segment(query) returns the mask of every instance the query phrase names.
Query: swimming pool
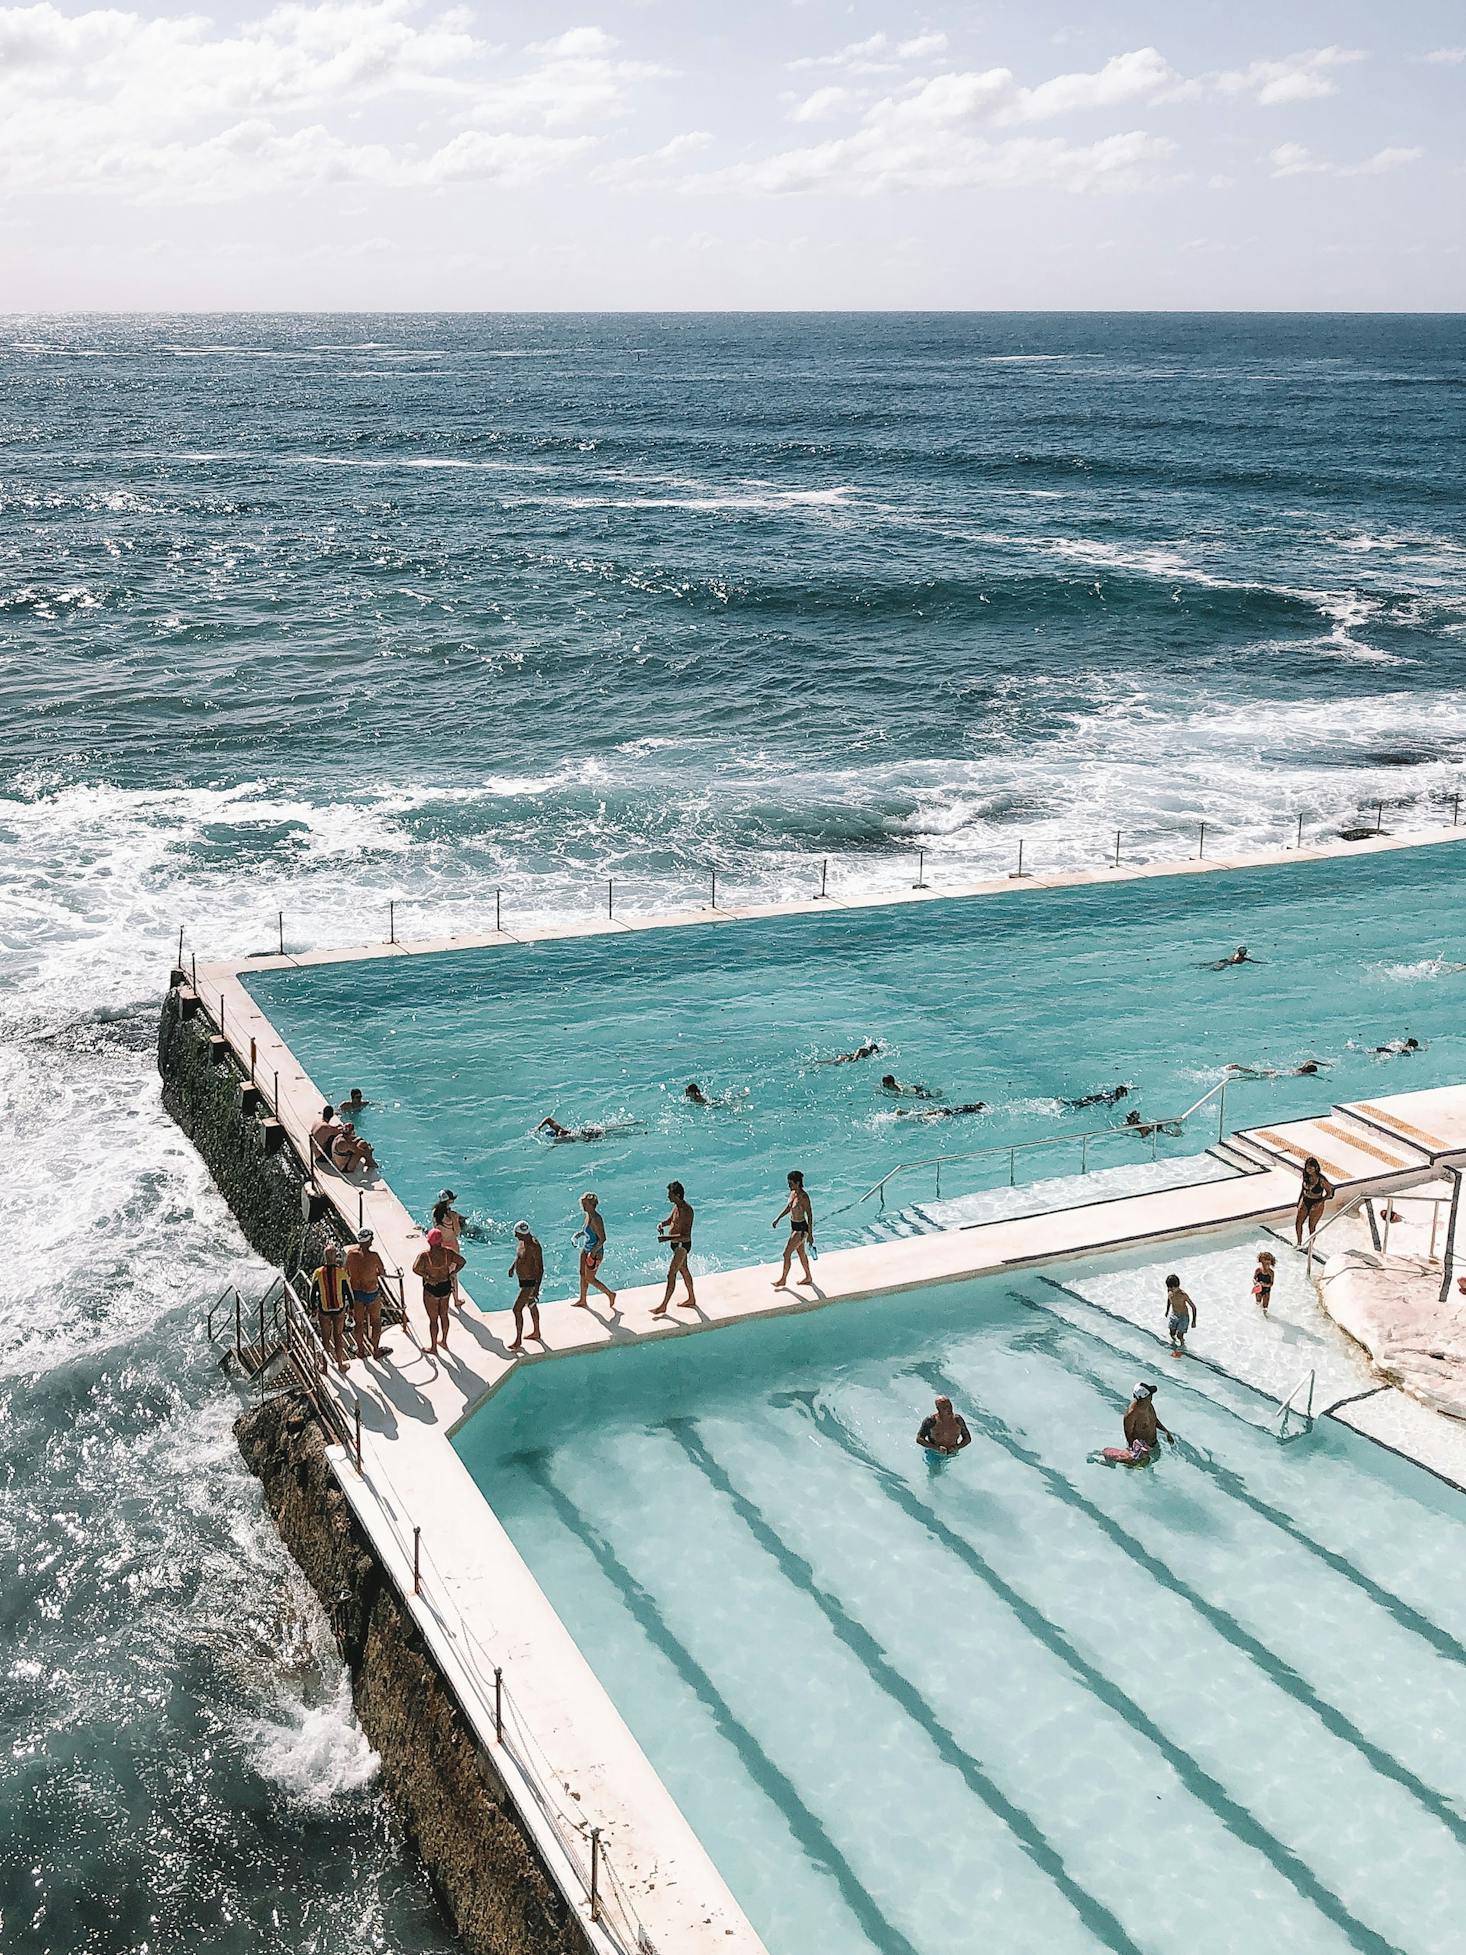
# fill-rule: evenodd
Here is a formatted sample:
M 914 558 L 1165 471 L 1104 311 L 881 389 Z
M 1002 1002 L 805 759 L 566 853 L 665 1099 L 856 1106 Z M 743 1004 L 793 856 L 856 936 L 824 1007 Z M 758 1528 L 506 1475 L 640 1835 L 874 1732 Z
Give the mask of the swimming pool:
M 1037 1276 L 974 1283 L 524 1368 L 457 1436 L 462 1457 L 774 1955 L 906 1955 L 979 1946 L 1062 1955 L 1186 1946 L 1218 1955 L 1249 1947 L 1435 1955 L 1454 1942 L 1466 1894 L 1460 1759 L 1466 1736 L 1466 1542 L 1459 1495 L 1326 1420 L 1287 1447 L 1270 1433 L 1268 1401 L 1199 1369 L 1160 1377 L 1159 1411 L 1183 1445 L 1140 1473 L 1091 1464 L 1091 1450 L 1116 1438 L 1130 1386 L 1159 1362 L 1131 1327 L 1054 1315 Z M 975 1445 L 933 1467 L 914 1445 L 915 1424 L 941 1389 L 967 1414 Z M 1062 1271 L 1073 1312 L 1092 1271 Z
M 1232 1062 L 1290 1067 L 1314 1056 L 1334 1062 L 1326 1076 L 1236 1082 L 1227 1095 L 1230 1128 L 1319 1111 L 1338 1100 L 1462 1077 L 1466 974 L 1446 969 L 1466 942 L 1466 857 L 1449 845 L 1283 866 L 764 919 L 254 973 L 246 983 L 329 1097 L 359 1084 L 375 1103 L 364 1119 L 393 1185 L 418 1215 L 446 1182 L 491 1239 L 479 1301 L 490 1302 L 512 1221 L 526 1214 L 546 1244 L 551 1293 L 570 1284 L 579 1192 L 594 1187 L 610 1229 L 609 1281 L 646 1281 L 663 1262 L 653 1236 L 668 1179 L 682 1179 L 699 1213 L 694 1267 L 725 1266 L 771 1253 L 787 1168 L 805 1171 L 826 1247 L 857 1239 L 878 1211 L 855 1200 L 894 1164 L 1120 1121 L 1120 1108 L 1065 1112 L 1056 1102 L 1126 1080 L 1148 1114 L 1178 1113 Z M 881 1094 L 886 1070 L 959 1102 L 988 1101 L 989 1113 L 928 1123 Z M 947 1167 L 943 1197 L 1008 1180 L 1003 1156 Z M 610 1128 L 595 1144 L 550 1144 L 532 1132 L 543 1115 Z M 1078 1145 L 1019 1158 L 1020 1180 L 1076 1172 Z M 1090 1167 L 1147 1158 L 1149 1144 L 1121 1132 L 1089 1147 Z M 932 1173 L 922 1169 L 891 1184 L 887 1209 L 933 1198 Z M 1410 1031 L 1430 1048 L 1408 1060 L 1380 1061 L 1369 1048 Z M 870 1037 L 883 1045 L 877 1057 L 849 1065 L 820 1064 Z M 1219 972 L 1209 965 L 1243 940 L 1261 962 Z M 728 1105 L 696 1108 L 681 1096 L 692 1078 Z M 1162 1145 L 1193 1155 L 1209 1138 L 1204 1127 Z

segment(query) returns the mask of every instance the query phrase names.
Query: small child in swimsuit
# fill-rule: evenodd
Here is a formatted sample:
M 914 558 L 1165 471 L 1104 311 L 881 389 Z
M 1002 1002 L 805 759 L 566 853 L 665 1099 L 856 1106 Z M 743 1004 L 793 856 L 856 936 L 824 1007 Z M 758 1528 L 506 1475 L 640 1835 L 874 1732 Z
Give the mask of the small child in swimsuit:
M 1194 1326 L 1197 1320 L 1196 1306 L 1181 1286 L 1179 1276 L 1171 1273 L 1166 1279 L 1166 1313 L 1167 1329 L 1171 1344 L 1171 1355 L 1178 1358 L 1185 1355 L 1185 1340 L 1188 1330 Z
M 1276 1258 L 1270 1251 L 1260 1251 L 1254 1272 L 1252 1290 L 1253 1297 L 1265 1313 L 1269 1310 L 1276 1265 Z

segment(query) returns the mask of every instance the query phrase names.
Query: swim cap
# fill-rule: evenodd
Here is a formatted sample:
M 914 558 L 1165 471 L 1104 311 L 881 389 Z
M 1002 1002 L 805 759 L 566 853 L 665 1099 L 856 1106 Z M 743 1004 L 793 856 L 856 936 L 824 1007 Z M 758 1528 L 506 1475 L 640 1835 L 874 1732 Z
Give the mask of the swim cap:
M 457 1198 L 453 1190 L 445 1188 L 440 1191 L 437 1199 L 440 1201 L 451 1201 Z
M 514 1234 L 518 1237 L 529 1237 L 532 1233 L 531 1226 L 526 1220 L 519 1220 L 514 1226 Z
M 434 1248 L 441 1246 L 443 1239 L 442 1231 L 437 1228 L 432 1228 L 427 1233 L 426 1240 L 429 1247 Z
M 1133 1395 L 1136 1400 L 1147 1400 L 1153 1396 L 1155 1389 L 1154 1385 L 1142 1381 L 1135 1385 Z
M 356 1239 L 359 1246 L 369 1246 L 374 1238 L 374 1231 L 370 1228 L 363 1228 L 358 1231 Z

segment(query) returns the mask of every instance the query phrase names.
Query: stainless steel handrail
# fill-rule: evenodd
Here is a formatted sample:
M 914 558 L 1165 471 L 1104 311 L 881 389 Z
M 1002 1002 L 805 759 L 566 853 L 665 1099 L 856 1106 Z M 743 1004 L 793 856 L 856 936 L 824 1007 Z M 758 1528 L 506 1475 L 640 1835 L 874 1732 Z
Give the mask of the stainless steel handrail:
M 927 1168 L 936 1169 L 936 1197 L 940 1198 L 940 1169 L 945 1165 L 959 1161 L 1008 1156 L 1010 1169 L 1009 1186 L 1016 1186 L 1016 1156 L 1062 1145 L 1081 1145 L 1081 1174 L 1088 1174 L 1088 1143 L 1125 1135 L 1134 1136 L 1141 1130 L 1121 1124 L 973 1150 L 945 1153 L 895 1165 L 848 1207 L 858 1207 L 877 1194 L 884 1211 L 886 1185 L 903 1174 Z M 1152 1154 L 1155 1159 L 1160 1132 L 1173 1133 L 1215 1097 L 1218 1102 L 1218 1140 L 1224 1135 L 1225 1095 L 1231 1079 L 1224 1077 L 1213 1084 L 1202 1096 L 1180 1114 L 1142 1123 L 1153 1143 Z

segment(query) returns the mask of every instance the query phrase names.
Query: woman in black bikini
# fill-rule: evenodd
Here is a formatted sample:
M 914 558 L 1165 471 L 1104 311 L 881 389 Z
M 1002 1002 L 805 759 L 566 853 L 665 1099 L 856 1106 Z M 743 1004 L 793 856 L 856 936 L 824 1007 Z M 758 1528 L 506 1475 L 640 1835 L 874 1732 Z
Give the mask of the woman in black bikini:
M 668 1185 L 667 1193 L 672 1204 L 671 1211 L 658 1227 L 658 1240 L 670 1246 L 672 1252 L 662 1304 L 651 1312 L 653 1317 L 662 1317 L 668 1314 L 679 1275 L 686 1289 L 685 1302 L 679 1307 L 696 1308 L 696 1300 L 689 1262 L 693 1239 L 694 1210 L 686 1199 L 683 1184 L 674 1181 Z
M 1295 1220 L 1295 1236 L 1297 1244 L 1301 1248 L 1305 1225 L 1311 1237 L 1317 1230 L 1326 1204 L 1336 1191 L 1323 1175 L 1319 1162 L 1315 1157 L 1308 1157 L 1303 1165 L 1299 1200 Z
M 428 1230 L 426 1240 L 427 1246 L 414 1261 L 413 1272 L 421 1278 L 424 1307 L 430 1330 L 429 1354 L 435 1353 L 440 1346 L 447 1348 L 450 1304 L 453 1294 L 455 1277 L 465 1264 L 462 1255 L 448 1246 L 440 1228 Z
M 812 1286 L 814 1282 L 809 1259 L 809 1250 L 813 1245 L 813 1225 L 812 1204 L 805 1189 L 802 1171 L 790 1171 L 787 1177 L 789 1198 L 772 1225 L 776 1230 L 787 1215 L 789 1219 L 789 1235 L 785 1245 L 782 1271 L 773 1288 L 787 1288 L 793 1258 L 797 1253 L 803 1272 L 801 1282 Z

